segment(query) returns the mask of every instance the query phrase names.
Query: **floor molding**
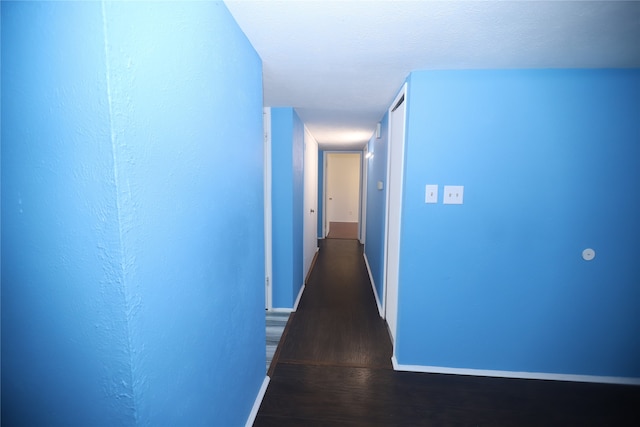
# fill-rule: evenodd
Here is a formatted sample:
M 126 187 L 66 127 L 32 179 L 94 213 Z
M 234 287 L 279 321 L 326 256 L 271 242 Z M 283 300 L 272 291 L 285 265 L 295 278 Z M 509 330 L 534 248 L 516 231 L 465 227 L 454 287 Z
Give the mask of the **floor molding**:
M 266 393 L 270 379 L 269 375 L 265 377 L 257 395 L 250 413 L 245 424 L 245 427 L 252 427 L 260 407 L 263 399 Z
M 604 376 L 564 374 L 533 372 L 472 369 L 454 368 L 434 366 L 416 365 L 409 365 L 399 364 L 394 354 L 392 358 L 392 362 L 394 370 L 399 371 L 431 373 L 477 376 L 522 379 L 529 379 L 596 383 L 600 383 L 624 385 L 640 385 L 640 378 Z
M 272 308 L 268 310 L 266 310 L 267 312 L 280 313 L 290 313 L 294 311 L 294 309 L 292 308 Z
M 312 260 L 309 268 L 306 275 L 304 283 L 307 284 L 308 282 L 318 257 L 319 251 L 319 247 L 317 247 Z
M 301 287 L 295 302 L 292 311 L 294 312 L 296 311 L 306 286 L 304 283 Z
M 365 263 L 374 295 L 379 314 L 382 319 L 383 317 L 382 306 L 375 286 L 375 282 L 373 278 L 369 263 L 365 252 L 363 255 Z

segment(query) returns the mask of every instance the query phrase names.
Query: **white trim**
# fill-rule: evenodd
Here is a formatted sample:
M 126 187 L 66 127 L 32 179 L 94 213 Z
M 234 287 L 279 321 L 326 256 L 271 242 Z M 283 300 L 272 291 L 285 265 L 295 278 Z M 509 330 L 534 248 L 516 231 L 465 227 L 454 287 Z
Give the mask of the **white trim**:
M 384 236 L 383 271 L 383 307 L 384 317 L 387 321 L 387 324 L 395 355 L 395 342 L 397 331 L 398 303 L 399 283 L 396 283 L 395 307 L 390 307 L 395 311 L 390 314 L 395 317 L 391 325 L 389 321 L 389 303 L 388 268 L 390 255 L 393 255 L 399 264 L 400 253 L 400 234 L 402 226 L 400 219 L 402 215 L 402 200 L 404 168 L 404 158 L 406 138 L 406 124 L 408 98 L 408 85 L 405 81 L 388 110 L 388 119 L 389 123 L 388 128 L 386 185 L 385 206 L 386 206 Z M 395 108 L 400 102 L 401 98 L 404 98 L 404 111 L 402 135 L 402 139 L 400 147 L 400 172 L 399 177 L 395 177 L 398 181 L 391 184 L 391 171 L 393 148 L 394 143 L 392 136 L 393 130 L 393 121 L 392 114 Z M 390 223 L 389 219 L 391 192 L 397 190 L 400 196 L 400 202 L 397 207 L 398 211 L 398 253 L 392 254 L 389 253 L 389 235 Z M 399 282 L 399 278 L 396 278 L 396 282 Z
M 392 358 L 393 369 L 397 371 L 463 375 L 506 378 L 547 380 L 598 383 L 616 384 L 627 385 L 640 385 L 640 378 L 586 375 L 548 373 L 536 372 L 512 371 L 473 369 L 456 368 L 432 366 L 418 365 L 410 365 L 398 364 L 395 354 Z
M 359 240 L 362 245 L 364 245 L 366 241 L 366 214 L 367 194 L 368 160 L 365 155 L 368 148 L 368 142 L 363 149 L 360 158 L 361 162 L 360 171 L 360 206 L 359 229 Z
M 255 421 L 256 417 L 269 384 L 270 380 L 270 376 L 266 376 L 259 390 L 250 413 L 245 424 L 245 427 L 252 427 Z
M 402 369 L 401 369 L 399 364 L 398 363 L 395 354 L 395 350 L 394 353 L 391 358 L 393 369 L 396 371 L 400 371 L 419 372 L 426 372 L 424 371 L 418 370 Z M 401 365 L 407 367 L 414 366 L 414 365 Z M 419 365 L 415 365 L 417 367 L 421 366 Z
M 322 230 L 322 240 L 328 235 L 328 226 L 326 218 L 327 218 L 326 199 L 327 174 L 327 152 L 323 150 L 322 161 L 322 170 L 323 174 L 322 183 L 322 222 L 321 226 Z
M 318 231 L 317 226 L 318 217 L 317 213 L 318 207 L 318 143 L 306 126 L 304 126 L 303 187 L 303 208 L 302 212 L 303 222 L 303 256 L 302 265 L 303 269 L 302 280 L 305 281 L 311 269 L 315 255 L 318 249 L 317 238 Z
M 263 151 L 264 159 L 264 229 L 265 251 L 265 306 L 267 310 L 272 309 L 273 298 L 272 269 L 272 202 L 271 198 L 272 190 L 271 128 L 271 108 L 266 106 L 263 110 L 263 125 L 264 147 Z
M 358 225 L 358 236 L 357 240 L 364 245 L 361 232 L 363 221 L 362 222 L 363 202 L 363 195 L 366 190 L 363 186 L 362 176 L 364 155 L 362 150 L 347 150 L 343 151 L 337 150 L 330 150 L 326 151 L 323 151 L 323 192 L 322 196 L 323 204 L 323 216 L 322 220 L 323 224 L 323 239 L 330 233 L 330 222 L 327 217 L 327 179 L 328 175 L 327 171 L 329 154 L 358 154 L 360 158 L 360 174 L 358 202 L 359 206 Z
M 383 313 L 382 308 L 378 294 L 376 289 L 375 284 L 370 267 L 366 254 L 367 253 L 363 253 L 364 260 L 372 287 L 377 306 L 380 317 L 383 318 Z
M 290 308 L 272 308 L 268 310 L 267 311 L 267 312 L 272 313 L 290 313 L 294 311 L 294 309 Z
M 297 297 L 292 310 L 294 312 L 296 311 L 301 298 L 306 286 L 305 284 L 302 284 L 302 286 Z

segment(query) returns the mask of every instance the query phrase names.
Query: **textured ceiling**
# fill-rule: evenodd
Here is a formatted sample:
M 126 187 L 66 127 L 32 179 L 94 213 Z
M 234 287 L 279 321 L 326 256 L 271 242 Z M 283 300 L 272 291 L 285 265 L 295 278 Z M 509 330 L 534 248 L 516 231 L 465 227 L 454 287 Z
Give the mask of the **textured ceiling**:
M 409 72 L 421 69 L 554 68 L 597 68 L 640 67 L 640 2 L 598 1 L 354 1 L 325 1 L 303 0 L 262 1 L 226 0 L 226 5 L 263 60 L 265 106 L 293 106 L 323 149 L 362 147 L 370 137 Z

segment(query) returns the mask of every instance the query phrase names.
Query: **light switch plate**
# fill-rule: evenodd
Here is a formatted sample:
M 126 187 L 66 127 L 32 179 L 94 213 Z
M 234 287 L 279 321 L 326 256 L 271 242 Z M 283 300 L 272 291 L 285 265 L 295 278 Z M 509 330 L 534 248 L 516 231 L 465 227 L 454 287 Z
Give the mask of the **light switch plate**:
M 438 199 L 438 186 L 436 185 L 426 185 L 425 198 L 425 203 L 429 203 L 434 204 L 432 203 L 437 203 Z
M 443 204 L 463 204 L 463 200 L 464 186 L 444 186 Z

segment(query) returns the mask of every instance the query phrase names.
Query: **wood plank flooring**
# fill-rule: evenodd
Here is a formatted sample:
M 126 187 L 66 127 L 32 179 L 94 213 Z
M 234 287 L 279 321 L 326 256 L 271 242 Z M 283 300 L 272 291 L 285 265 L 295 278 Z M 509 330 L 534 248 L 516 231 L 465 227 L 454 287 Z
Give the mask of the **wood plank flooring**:
M 358 239 L 358 222 L 330 222 L 328 235 L 326 237 L 330 239 Z
M 285 363 L 299 363 L 391 368 L 392 349 L 384 320 L 379 316 L 359 244 L 356 240 L 332 240 L 323 242 L 313 271 L 310 276 L 296 313 L 296 318 L 287 331 L 287 339 L 283 341 L 279 361 Z
M 295 315 L 290 320 L 278 350 L 280 355 L 271 367 L 271 381 L 253 426 L 375 426 L 640 426 L 640 387 L 613 385 L 401 372 L 393 371 L 390 360 L 392 350 L 384 321 L 380 319 L 362 257 L 361 247 L 356 240 L 323 240 L 317 261 Z

